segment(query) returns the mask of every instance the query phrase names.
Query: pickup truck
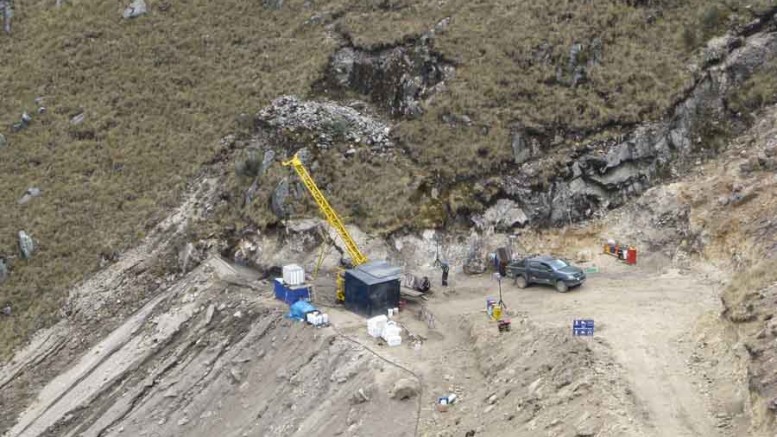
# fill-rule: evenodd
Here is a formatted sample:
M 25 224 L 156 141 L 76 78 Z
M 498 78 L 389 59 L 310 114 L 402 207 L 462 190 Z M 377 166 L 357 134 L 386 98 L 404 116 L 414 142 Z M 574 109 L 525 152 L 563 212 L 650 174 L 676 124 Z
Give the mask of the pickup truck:
M 557 291 L 563 293 L 568 291 L 572 287 L 580 285 L 585 281 L 586 276 L 582 269 L 573 266 L 562 260 L 548 256 L 538 256 L 510 262 L 506 268 L 506 276 L 514 278 L 516 285 L 520 288 L 524 288 L 533 283 L 553 285 Z

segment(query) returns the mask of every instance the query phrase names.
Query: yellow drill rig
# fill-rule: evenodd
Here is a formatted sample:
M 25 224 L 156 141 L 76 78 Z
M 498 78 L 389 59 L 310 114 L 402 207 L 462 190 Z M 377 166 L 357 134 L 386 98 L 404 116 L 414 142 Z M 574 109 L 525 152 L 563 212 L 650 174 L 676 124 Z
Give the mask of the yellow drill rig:
M 361 265 L 369 261 L 358 247 L 346 228 L 339 216 L 322 193 L 298 156 L 295 154 L 291 159 L 282 163 L 285 166 L 291 166 L 295 171 L 317 204 L 321 212 L 327 221 L 336 231 L 342 240 L 351 259 L 353 267 Z M 345 285 L 344 270 L 339 270 L 337 277 L 336 297 L 339 302 L 344 302 L 345 298 Z

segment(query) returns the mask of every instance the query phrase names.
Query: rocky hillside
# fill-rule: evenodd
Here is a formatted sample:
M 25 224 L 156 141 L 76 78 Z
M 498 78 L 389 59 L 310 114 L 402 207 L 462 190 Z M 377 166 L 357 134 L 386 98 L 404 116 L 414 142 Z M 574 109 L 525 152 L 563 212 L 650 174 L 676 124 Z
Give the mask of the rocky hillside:
M 237 180 L 238 206 L 246 207 L 245 219 L 263 225 L 274 220 L 266 215 L 268 197 L 275 220 L 289 216 L 286 203 L 290 182 L 296 194 L 305 191 L 294 179 L 276 180 L 284 173 L 264 176 L 274 156 L 289 156 L 300 149 L 321 183 L 335 196 L 352 220 L 379 230 L 392 231 L 406 226 L 433 227 L 456 224 L 507 229 L 529 225 L 559 225 L 592 217 L 598 213 L 622 205 L 626 199 L 639 195 L 656 182 L 678 176 L 705 159 L 716 155 L 729 137 L 747 128 L 751 112 L 774 98 L 775 83 L 770 77 L 777 51 L 775 23 L 769 14 L 740 29 L 710 41 L 703 49 L 688 83 L 662 116 L 643 123 L 620 121 L 586 129 L 571 122 L 531 127 L 516 121 L 502 147 L 494 150 L 479 141 L 478 157 L 467 162 L 466 153 L 453 146 L 423 144 L 426 150 L 450 150 L 436 161 L 424 161 L 400 131 L 413 121 L 400 121 L 393 130 L 361 102 L 301 101 L 293 97 L 281 97 L 256 115 L 254 135 L 236 145 L 245 150 L 237 172 L 250 177 Z M 379 111 L 382 105 L 395 118 L 424 118 L 418 99 L 450 93 L 439 85 L 454 81 L 455 67 L 428 48 L 452 23 L 446 18 L 409 46 L 361 53 L 348 46 L 331 57 L 326 85 L 361 93 L 370 86 L 375 85 L 367 95 Z M 477 126 L 472 117 L 465 114 L 449 114 L 439 118 L 444 125 L 462 132 Z M 491 167 L 492 153 L 509 153 Z M 425 98 L 429 107 L 435 107 L 436 96 Z M 579 44 L 571 50 L 570 62 L 576 59 Z M 490 217 L 503 217 L 507 211 L 509 217 L 496 224 Z M 390 93 L 384 89 L 388 81 L 396 85 Z M 603 55 L 596 50 L 590 63 Z M 360 109 L 367 118 L 359 118 L 355 111 Z M 491 128 L 480 127 L 484 136 Z M 358 187 L 369 187 L 366 193 Z
M 650 189 L 636 201 L 612 213 L 604 220 L 611 234 L 637 244 L 655 262 L 687 267 L 700 263 L 720 269 L 724 272 L 721 291 L 722 313 L 715 315 L 715 325 L 722 325 L 723 338 L 703 336 L 698 340 L 696 365 L 709 377 L 710 389 L 723 404 L 736 397 L 719 389 L 715 378 L 727 378 L 739 373 L 731 369 L 742 365 L 743 385 L 748 386 L 752 435 L 772 435 L 777 407 L 777 388 L 773 376 L 776 371 L 774 341 L 777 331 L 774 321 L 777 298 L 777 273 L 775 258 L 777 247 L 777 226 L 774 219 L 777 208 L 775 169 L 777 153 L 777 108 L 771 107 L 756 114 L 757 122 L 741 136 L 730 142 L 718 159 L 700 165 L 674 183 Z
M 4 355 L 34 329 L 57 318 L 67 287 L 101 267 L 115 262 L 174 206 L 185 182 L 206 163 L 230 169 L 214 219 L 199 232 L 232 234 L 277 225 L 281 218 L 312 214 L 311 203 L 278 161 L 303 147 L 314 175 L 349 221 L 380 232 L 457 224 L 505 228 L 565 223 L 593 216 L 713 153 L 718 140 L 746 127 L 749 112 L 772 100 L 773 82 L 765 72 L 774 53 L 773 2 L 596 0 L 579 6 L 556 0 L 487 2 L 378 0 L 362 2 L 293 0 L 224 1 L 217 10 L 208 1 L 147 1 L 143 6 L 80 0 L 56 2 L 37 0 L 16 4 L 11 34 L 0 37 L 4 62 L 0 64 L 0 112 L 3 122 L 0 150 L 0 204 L 5 213 L 0 221 L 0 303 L 6 316 L 0 317 L 0 354 Z

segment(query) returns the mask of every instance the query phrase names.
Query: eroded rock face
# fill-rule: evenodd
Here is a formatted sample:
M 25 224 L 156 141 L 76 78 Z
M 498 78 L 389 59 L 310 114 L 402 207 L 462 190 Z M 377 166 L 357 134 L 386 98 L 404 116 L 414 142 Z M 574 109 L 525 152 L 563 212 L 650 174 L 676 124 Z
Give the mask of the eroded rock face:
M 549 147 L 523 128 L 515 128 L 511 140 L 514 162 L 521 165 L 521 171 L 503 178 L 504 191 L 526 214 L 530 223 L 559 225 L 589 218 L 604 210 L 622 205 L 627 199 L 642 193 L 660 179 L 683 171 L 693 165 L 705 146 L 703 138 L 705 129 L 727 121 L 726 104 L 727 94 L 777 57 L 777 35 L 772 32 L 754 33 L 750 38 L 734 38 L 742 44 L 716 44 L 719 62 L 708 68 L 684 99 L 679 102 L 665 121 L 639 126 L 623 137 L 588 144 L 572 152 L 566 151 L 556 156 L 541 149 Z M 555 160 L 556 176 L 549 181 L 538 176 L 539 159 Z M 763 24 L 769 28 L 774 24 Z
M 367 49 L 349 45 L 341 48 L 332 56 L 328 70 L 318 87 L 324 92 L 335 91 L 354 91 L 369 97 L 372 102 L 396 117 L 418 117 L 423 113 L 422 102 L 443 86 L 445 80 L 454 74 L 453 64 L 432 48 L 433 34 L 442 30 L 447 26 L 448 21 L 443 20 L 430 32 L 413 41 L 384 48 Z
M 498 231 L 509 231 L 514 228 L 524 226 L 528 221 L 528 217 L 520 207 L 514 201 L 507 199 L 499 199 L 496 204 L 486 210 L 482 216 L 473 217 L 473 221 L 479 229 L 487 229 L 491 228 Z

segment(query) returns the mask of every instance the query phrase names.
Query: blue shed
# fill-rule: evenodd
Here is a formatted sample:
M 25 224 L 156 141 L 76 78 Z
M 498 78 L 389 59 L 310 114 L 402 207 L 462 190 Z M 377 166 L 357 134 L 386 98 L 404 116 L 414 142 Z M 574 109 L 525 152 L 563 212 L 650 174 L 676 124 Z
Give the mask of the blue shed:
M 385 261 L 374 261 L 345 271 L 345 306 L 349 310 L 367 317 L 386 313 L 389 308 L 399 307 L 401 269 L 390 265 Z
M 291 286 L 284 283 L 282 278 L 274 278 L 274 292 L 276 299 L 281 300 L 290 305 L 300 300 L 306 299 L 310 299 L 310 286 L 306 284 Z

